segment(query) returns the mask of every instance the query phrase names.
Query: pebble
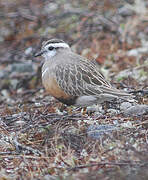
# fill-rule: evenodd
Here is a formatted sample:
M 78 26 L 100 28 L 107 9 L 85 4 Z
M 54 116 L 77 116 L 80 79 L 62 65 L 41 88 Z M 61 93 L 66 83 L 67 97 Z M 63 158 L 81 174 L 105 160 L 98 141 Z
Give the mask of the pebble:
M 112 133 L 113 131 L 117 129 L 117 126 L 108 124 L 109 125 L 105 124 L 107 125 L 90 125 L 87 130 L 87 134 L 89 138 L 90 137 L 94 139 L 99 139 L 103 137 L 104 135 Z
M 136 106 L 132 106 L 124 110 L 123 113 L 125 116 L 141 116 L 145 114 L 148 114 L 148 105 L 134 105 Z
M 108 109 L 107 112 L 111 115 L 113 116 L 114 115 L 118 114 L 120 112 L 118 110 L 114 109 Z
M 125 111 L 126 110 L 132 106 L 132 104 L 128 102 L 123 102 L 122 104 L 121 102 L 120 109 L 121 111 Z
M 11 72 L 17 72 L 21 73 L 26 72 L 33 72 L 33 67 L 32 63 L 28 62 L 30 63 L 26 62 L 28 63 L 15 63 L 11 65 Z

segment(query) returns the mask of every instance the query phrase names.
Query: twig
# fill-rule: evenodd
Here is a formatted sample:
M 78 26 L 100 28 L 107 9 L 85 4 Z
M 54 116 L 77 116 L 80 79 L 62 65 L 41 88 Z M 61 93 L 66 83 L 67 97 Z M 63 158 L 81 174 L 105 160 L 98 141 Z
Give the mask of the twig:
M 128 162 L 130 163 L 126 162 L 103 162 L 101 163 L 94 163 L 85 165 L 81 165 L 69 168 L 66 169 L 69 171 L 74 171 L 78 169 L 85 168 L 89 168 L 90 167 L 103 165 L 103 166 L 107 165 L 114 166 L 132 166 L 141 165 L 139 166 L 147 165 L 148 163 L 148 162 L 133 162 L 135 163 Z
M 22 151 L 28 151 L 28 153 L 32 153 L 38 155 L 36 154 L 41 155 L 43 154 L 39 151 L 40 150 L 34 149 L 32 148 L 21 144 L 17 141 L 17 137 L 15 136 L 11 142 L 15 147 L 18 153 L 19 152 L 20 153 Z
M 20 155 L 18 153 L 11 151 L 7 152 L 0 152 L 0 156 L 3 157 L 8 157 L 8 155 L 12 155 L 14 158 L 14 155 Z
M 136 90 L 134 91 L 130 91 L 127 93 L 131 93 L 135 94 L 140 93 L 144 95 L 146 95 L 147 94 L 148 96 L 148 90 Z

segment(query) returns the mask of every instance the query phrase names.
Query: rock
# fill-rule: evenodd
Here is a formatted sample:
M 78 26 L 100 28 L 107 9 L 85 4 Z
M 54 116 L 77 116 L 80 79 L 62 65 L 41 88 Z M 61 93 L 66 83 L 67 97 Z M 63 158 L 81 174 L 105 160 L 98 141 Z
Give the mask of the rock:
M 97 104 L 90 106 L 89 105 L 86 109 L 86 112 L 89 113 L 98 112 L 102 112 L 103 110 L 102 111 L 102 106 L 98 105 L 100 104 L 95 105 Z
M 16 89 L 19 82 L 18 79 L 12 79 L 10 82 L 11 87 L 14 89 Z
M 123 123 L 121 123 L 121 127 L 128 128 L 134 128 L 134 127 L 131 121 L 127 121 Z
M 102 110 L 102 114 L 101 112 L 94 112 L 93 117 L 95 118 L 99 118 L 104 117 L 105 111 Z
M 125 111 L 126 110 L 132 106 L 132 104 L 128 102 L 123 102 L 122 104 L 121 102 L 120 109 L 121 111 Z
M 11 72 L 16 72 L 20 73 L 29 72 L 33 72 L 33 67 L 32 63 L 28 62 L 26 63 L 15 63 L 11 65 Z
M 148 72 L 145 67 L 147 67 L 147 63 L 145 63 L 145 65 L 143 68 L 142 66 L 138 68 L 135 68 L 131 70 L 132 69 L 126 69 L 122 71 L 119 72 L 118 75 L 115 76 L 115 80 L 118 81 L 122 80 L 122 79 L 130 77 L 137 80 L 139 82 L 147 80 L 148 76 Z
M 47 176 L 46 174 L 43 178 L 43 180 L 55 180 L 59 178 L 55 177 L 52 175 L 47 174 Z
M 147 52 L 148 51 L 148 47 L 146 43 L 146 46 L 134 49 L 130 50 L 129 50 L 127 54 L 129 55 L 127 56 L 135 56 L 135 57 L 139 55 Z
M 119 111 L 115 109 L 108 109 L 107 112 L 111 115 L 115 115 L 119 113 Z
M 3 69 L 1 69 L 0 74 L 0 79 L 5 79 L 9 77 L 9 72 Z
M 123 6 L 118 9 L 118 13 L 123 16 L 131 16 L 133 13 L 133 11 L 127 7 L 125 6 Z
M 11 98 L 10 97 L 10 94 L 8 90 L 7 89 L 3 89 L 2 91 L 1 89 L 1 94 L 7 99 Z
M 26 83 L 29 86 L 31 85 L 29 84 L 34 85 L 32 84 L 36 81 L 35 77 L 26 82 L 24 81 L 23 80 L 24 84 L 21 84 L 24 77 L 24 80 L 26 76 L 27 77 L 32 77 L 32 72 L 33 74 L 36 70 L 36 66 L 31 62 L 33 61 L 26 61 L 28 62 L 20 63 L 16 63 L 10 64 L 3 68 L 2 66 L 0 73 L 0 89 L 12 89 L 17 90 L 15 89 L 19 86 L 18 85 L 26 85 Z
M 30 55 L 33 49 L 34 48 L 30 47 L 26 49 L 25 52 L 26 55 Z
M 52 2 L 48 3 L 50 2 L 46 3 L 46 6 L 44 8 L 44 13 L 47 14 L 54 12 L 58 9 L 58 4 L 54 2 Z
M 110 124 L 106 125 L 90 125 L 87 130 L 87 134 L 89 138 L 90 137 L 94 139 L 99 139 L 103 137 L 104 135 L 112 133 L 113 131 L 117 129 L 118 128 L 114 125 L 108 125 Z
M 7 27 L 5 23 L 6 23 L 5 21 L 2 25 L 1 23 L 0 34 L 0 42 L 2 42 L 6 39 L 5 38 L 11 35 L 13 34 L 11 33 L 13 33 L 9 27 Z
M 145 114 L 148 114 L 148 105 L 134 105 L 136 106 L 132 106 L 127 109 L 124 110 L 123 114 L 126 116 L 141 116 Z

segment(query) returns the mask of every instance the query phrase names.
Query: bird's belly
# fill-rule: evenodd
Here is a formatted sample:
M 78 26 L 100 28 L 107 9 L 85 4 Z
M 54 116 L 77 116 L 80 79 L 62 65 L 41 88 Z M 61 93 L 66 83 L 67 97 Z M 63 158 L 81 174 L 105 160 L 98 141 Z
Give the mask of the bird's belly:
M 48 77 L 44 76 L 42 79 L 43 85 L 48 93 L 54 97 L 58 99 L 62 98 L 65 99 L 69 98 L 69 95 L 64 92 L 59 86 L 56 81 L 54 77 Z

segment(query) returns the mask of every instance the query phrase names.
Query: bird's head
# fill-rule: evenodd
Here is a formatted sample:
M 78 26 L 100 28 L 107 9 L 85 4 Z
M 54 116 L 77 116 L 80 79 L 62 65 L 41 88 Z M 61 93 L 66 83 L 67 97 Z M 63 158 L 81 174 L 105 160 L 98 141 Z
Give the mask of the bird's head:
M 42 43 L 42 46 L 41 51 L 38 52 L 33 56 L 37 57 L 39 56 L 43 56 L 46 60 L 51 58 L 56 55 L 56 54 L 62 50 L 70 50 L 70 46 L 62 40 L 58 39 L 52 39 L 47 41 L 46 41 Z

